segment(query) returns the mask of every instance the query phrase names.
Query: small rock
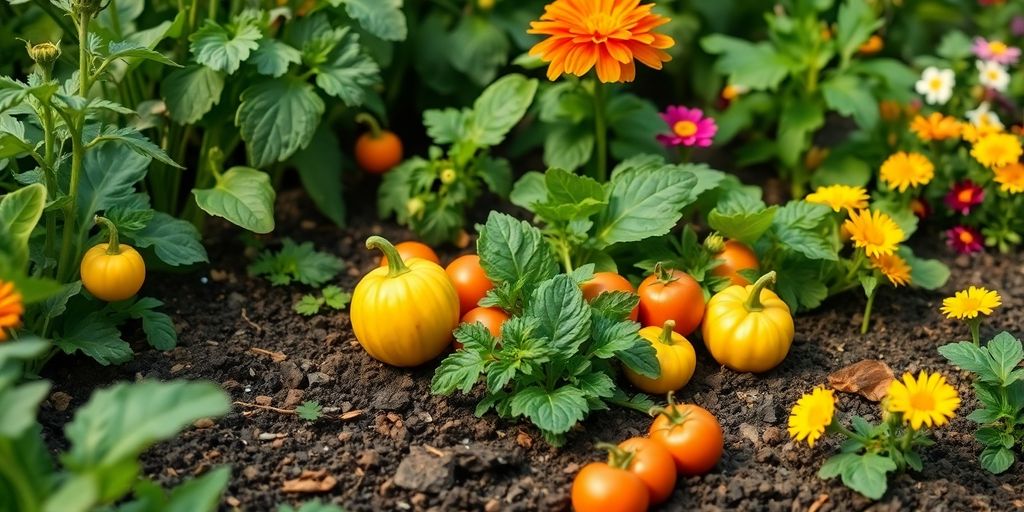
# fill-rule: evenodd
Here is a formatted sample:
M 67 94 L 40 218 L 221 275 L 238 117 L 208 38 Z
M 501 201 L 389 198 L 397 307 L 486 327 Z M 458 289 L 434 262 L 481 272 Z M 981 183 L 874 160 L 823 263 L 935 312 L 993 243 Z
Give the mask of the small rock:
M 62 391 L 56 391 L 50 395 L 49 399 L 53 406 L 57 411 L 63 412 L 69 407 L 72 397 L 68 394 Z
M 742 423 L 739 427 L 739 431 L 742 438 L 749 440 L 753 444 L 755 448 L 761 443 L 760 435 L 759 435 L 756 427 L 750 424 Z
M 353 438 L 353 433 L 351 432 L 340 432 L 337 437 L 340 442 L 345 443 L 349 441 Z
M 193 423 L 194 428 L 203 429 L 210 428 L 216 424 L 212 419 L 208 418 L 200 418 Z
M 258 405 L 265 406 L 270 406 L 272 403 L 272 397 L 264 395 L 259 395 L 254 398 L 254 402 Z
M 499 500 L 495 499 L 491 499 L 485 504 L 484 509 L 485 512 L 497 512 L 501 509 L 501 505 Z
M 306 377 L 305 375 L 295 363 L 291 361 L 285 361 L 279 364 L 282 385 L 287 389 L 294 389 L 302 387 L 303 382 Z
M 428 497 L 426 494 L 420 493 L 416 493 L 410 501 L 413 506 L 417 508 L 422 508 L 427 503 Z
M 307 374 L 307 380 L 310 386 L 322 384 L 331 382 L 330 381 L 332 378 L 325 373 L 321 372 L 314 372 Z
M 408 392 L 385 388 L 375 394 L 371 402 L 371 406 L 376 409 L 386 411 L 395 411 L 404 409 L 410 402 L 411 398 Z
M 289 389 L 286 396 L 283 406 L 283 408 L 288 409 L 293 408 L 298 405 L 303 401 L 304 391 L 300 389 Z
M 412 446 L 409 454 L 402 460 L 393 478 L 394 485 L 406 489 L 419 492 L 430 492 L 434 493 L 449 489 L 454 480 L 454 462 L 450 455 L 439 457 L 420 446 Z
M 250 466 L 245 467 L 243 471 L 243 475 L 245 479 L 249 480 L 253 480 L 257 478 L 260 474 L 260 470 L 258 466 L 252 465 L 248 465 Z
M 356 461 L 359 466 L 366 468 L 375 467 L 379 465 L 379 454 L 374 450 L 363 450 L 359 455 Z

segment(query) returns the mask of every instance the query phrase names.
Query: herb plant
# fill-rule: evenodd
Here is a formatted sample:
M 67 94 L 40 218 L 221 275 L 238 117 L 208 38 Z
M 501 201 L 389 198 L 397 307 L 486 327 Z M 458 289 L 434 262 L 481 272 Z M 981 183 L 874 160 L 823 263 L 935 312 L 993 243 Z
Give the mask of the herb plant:
M 346 292 L 336 286 L 331 285 L 322 288 L 320 297 L 310 294 L 304 295 L 294 307 L 295 311 L 305 316 L 311 316 L 319 313 L 322 307 L 326 306 L 331 309 L 338 310 L 343 310 L 347 305 L 351 299 L 351 293 Z
M 249 275 L 258 276 L 264 276 L 275 286 L 281 286 L 288 285 L 294 281 L 311 286 L 320 287 L 335 277 L 344 267 L 344 262 L 329 253 L 320 252 L 315 250 L 312 242 L 304 242 L 298 245 L 291 238 L 285 238 L 279 251 L 264 250 L 248 268 Z
M 297 415 L 302 419 L 311 422 L 318 420 L 323 414 L 323 408 L 319 402 L 313 401 L 305 401 L 295 409 Z
M 564 443 L 567 432 L 592 411 L 620 405 L 646 412 L 653 404 L 643 395 L 629 396 L 615 385 L 616 361 L 645 377 L 658 378 L 660 371 L 654 348 L 637 334 L 639 325 L 627 319 L 637 300 L 636 296 L 625 292 L 607 292 L 587 304 L 579 285 L 593 276 L 594 265 L 588 264 L 567 273 L 559 273 L 555 258 L 541 231 L 529 224 L 492 211 L 485 225 L 478 227 L 480 235 L 477 246 L 481 264 L 495 287 L 480 304 L 487 306 L 497 306 L 509 312 L 511 317 L 502 327 L 500 337 L 494 337 L 481 323 L 463 324 L 455 330 L 455 338 L 464 346 L 440 363 L 432 382 L 432 392 L 445 395 L 458 391 L 469 393 L 480 381 L 484 383 L 485 395 L 476 408 L 476 415 L 482 415 L 493 408 L 502 418 L 527 418 L 538 427 L 546 440 L 556 446 Z
M 1000 332 L 983 347 L 966 341 L 942 345 L 938 350 L 950 363 L 973 374 L 975 378 L 972 387 L 981 406 L 966 417 L 981 426 L 974 435 L 983 448 L 978 461 L 990 473 L 998 474 L 1006 471 L 1015 463 L 1017 456 L 1015 451 L 1020 452 L 1024 446 L 1024 368 L 1019 367 L 1024 357 L 1024 349 L 1020 340 L 1007 332 Z

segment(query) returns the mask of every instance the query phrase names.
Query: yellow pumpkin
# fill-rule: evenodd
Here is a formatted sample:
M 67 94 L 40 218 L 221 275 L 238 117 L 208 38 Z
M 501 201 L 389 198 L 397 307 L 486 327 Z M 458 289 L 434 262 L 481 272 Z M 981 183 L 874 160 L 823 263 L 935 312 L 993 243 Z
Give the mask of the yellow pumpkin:
M 705 345 L 716 361 L 736 371 L 757 373 L 768 371 L 782 362 L 788 353 L 794 337 L 794 323 L 790 308 L 775 293 L 765 287 L 776 282 L 776 273 L 772 271 L 761 277 L 755 284 L 746 286 L 733 285 L 714 295 L 707 304 L 702 330 Z
M 108 242 L 99 244 L 91 248 L 84 254 L 80 267 L 81 282 L 91 294 L 101 300 L 109 302 L 116 302 L 131 298 L 142 288 L 146 274 L 145 263 L 141 255 L 133 248 L 119 242 L 117 229 L 112 222 L 105 218 L 97 216 L 95 222 L 106 227 L 109 233 Z
M 628 380 L 639 389 L 647 393 L 659 395 L 678 390 L 685 386 L 691 379 L 695 371 L 696 359 L 695 350 L 689 341 L 679 333 L 674 332 L 675 324 L 674 320 L 667 320 L 662 327 L 651 326 L 640 329 L 638 333 L 641 337 L 649 341 L 656 350 L 656 356 L 662 369 L 659 378 L 652 379 L 634 372 L 628 368 L 624 370 Z
M 379 250 L 387 257 L 388 266 L 374 269 L 361 279 L 354 290 L 351 305 L 350 317 L 355 336 L 365 350 L 373 357 L 388 364 L 403 367 L 418 366 L 440 355 L 451 343 L 453 330 L 459 323 L 459 298 L 444 269 L 435 263 L 419 258 L 404 261 L 391 243 L 379 236 L 371 236 L 366 243 L 367 248 Z

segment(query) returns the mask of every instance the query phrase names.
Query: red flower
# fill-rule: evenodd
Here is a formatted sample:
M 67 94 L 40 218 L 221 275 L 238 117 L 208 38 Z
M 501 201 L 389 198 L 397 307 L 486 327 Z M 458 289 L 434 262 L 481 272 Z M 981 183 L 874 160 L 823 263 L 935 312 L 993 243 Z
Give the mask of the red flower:
M 921 220 L 923 220 L 930 216 L 932 210 L 930 204 L 925 199 L 917 197 L 911 200 L 910 207 L 912 212 Z
M 951 191 L 945 196 L 945 203 L 950 209 L 963 215 L 968 215 L 973 207 L 979 205 L 984 199 L 984 190 L 979 186 L 968 180 L 966 180 L 955 184 Z
M 946 231 L 948 245 L 960 254 L 969 254 L 983 251 L 982 239 L 982 235 L 977 229 L 967 226 L 957 226 Z

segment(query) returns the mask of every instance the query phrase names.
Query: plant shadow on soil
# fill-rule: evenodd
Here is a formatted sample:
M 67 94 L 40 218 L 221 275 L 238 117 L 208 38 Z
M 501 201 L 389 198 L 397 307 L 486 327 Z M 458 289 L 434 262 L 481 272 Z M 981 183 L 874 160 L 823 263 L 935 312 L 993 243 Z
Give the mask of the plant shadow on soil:
M 592 414 L 561 449 L 549 448 L 529 424 L 472 415 L 477 396 L 436 397 L 428 391 L 434 363 L 414 370 L 391 368 L 371 359 L 354 340 L 347 313 L 330 312 L 303 318 L 291 308 L 307 290 L 302 286 L 272 287 L 266 280 L 247 276 L 239 231 L 216 222 L 207 238 L 212 265 L 196 274 L 151 276 L 147 291 L 165 302 L 179 332 L 179 347 L 163 354 L 136 342 L 136 359 L 119 367 L 101 367 L 82 357 L 59 357 L 46 369 L 56 391 L 71 396 L 46 401 L 40 414 L 52 451 L 64 446 L 61 429 L 94 390 L 121 379 L 207 379 L 221 384 L 235 401 L 251 403 L 270 397 L 273 406 L 289 408 L 304 400 L 315 400 L 334 411 L 313 424 L 289 415 L 235 406 L 228 416 L 191 427 L 174 440 L 157 445 L 142 456 L 144 474 L 170 486 L 221 464 L 231 464 L 233 476 L 220 508 L 261 511 L 318 497 L 356 511 L 385 510 L 568 510 L 571 480 L 582 464 L 602 458 L 593 445 L 598 440 L 617 441 L 646 433 L 650 420 L 638 412 L 615 410 Z M 1005 303 L 983 327 L 984 339 L 1003 329 L 1019 336 L 1024 322 L 1024 255 L 953 257 L 942 251 L 954 274 L 941 293 L 885 289 L 879 293 L 869 334 L 858 334 L 865 299 L 851 292 L 796 320 L 796 340 L 785 363 L 765 375 L 741 375 L 717 366 L 697 340 L 698 371 L 678 398 L 704 406 L 719 418 L 725 431 L 725 455 L 712 474 L 680 479 L 673 496 L 660 510 L 884 510 L 1005 510 L 1024 508 L 1024 474 L 1019 463 L 1002 475 L 989 475 L 977 465 L 979 446 L 973 439 L 974 424 L 963 417 L 977 406 L 967 376 L 947 365 L 935 348 L 968 337 L 965 326 L 941 318 L 938 308 L 945 294 L 974 283 L 999 290 Z M 943 371 L 964 399 L 959 417 L 933 434 L 938 444 L 923 451 L 924 471 L 892 477 L 887 495 L 874 504 L 835 481 L 822 481 L 815 475 L 823 460 L 838 447 L 833 439 L 811 448 L 789 441 L 785 426 L 789 409 L 801 394 L 825 383 L 828 373 L 868 357 L 884 359 L 898 375 L 923 369 Z M 305 197 L 290 192 L 279 197 L 277 236 L 290 236 L 342 257 L 347 266 L 335 283 L 349 291 L 378 260 L 361 246 L 368 234 L 382 234 L 396 241 L 412 238 L 406 230 L 375 221 L 369 211 L 356 215 L 348 229 L 338 229 L 309 211 Z M 338 482 L 329 492 L 317 494 L 284 494 L 282 482 L 298 477 L 303 470 L 324 470 Z M 857 413 L 877 421 L 877 405 L 855 395 L 837 394 L 845 418 Z M 287 355 L 279 362 L 253 348 Z M 457 255 L 452 251 L 441 254 L 444 264 Z M 938 250 L 938 238 L 923 245 Z

